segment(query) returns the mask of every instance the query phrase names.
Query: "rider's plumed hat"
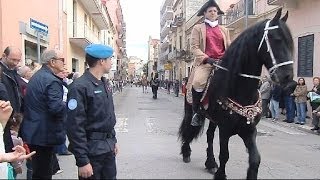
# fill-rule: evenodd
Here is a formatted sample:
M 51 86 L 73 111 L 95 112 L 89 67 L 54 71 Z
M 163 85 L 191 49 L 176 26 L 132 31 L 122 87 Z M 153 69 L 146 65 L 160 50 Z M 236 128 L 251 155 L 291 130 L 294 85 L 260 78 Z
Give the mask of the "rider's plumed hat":
M 85 52 L 91 56 L 98 59 L 105 59 L 111 57 L 112 57 L 114 50 L 109 46 L 108 46 L 101 44 L 91 44 L 89 45 L 85 48 Z
M 218 11 L 218 15 L 224 14 L 223 10 L 222 12 L 221 10 L 217 3 L 216 4 L 215 0 L 210 0 L 208 1 L 202 6 L 198 12 L 197 16 L 203 16 L 205 11 L 210 7 L 216 7 Z

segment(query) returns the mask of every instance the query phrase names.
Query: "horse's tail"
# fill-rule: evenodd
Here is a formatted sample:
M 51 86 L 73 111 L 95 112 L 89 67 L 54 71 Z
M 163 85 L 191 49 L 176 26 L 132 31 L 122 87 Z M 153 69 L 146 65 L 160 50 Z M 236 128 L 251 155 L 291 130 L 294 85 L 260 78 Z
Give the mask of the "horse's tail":
M 202 126 L 192 126 L 191 123 L 193 113 L 192 109 L 192 105 L 190 105 L 187 101 L 186 97 L 185 95 L 184 110 L 184 117 L 182 122 L 180 126 L 178 136 L 182 143 L 188 143 L 192 142 L 193 139 L 198 139 L 196 138 L 200 137 L 203 132 L 205 122 Z

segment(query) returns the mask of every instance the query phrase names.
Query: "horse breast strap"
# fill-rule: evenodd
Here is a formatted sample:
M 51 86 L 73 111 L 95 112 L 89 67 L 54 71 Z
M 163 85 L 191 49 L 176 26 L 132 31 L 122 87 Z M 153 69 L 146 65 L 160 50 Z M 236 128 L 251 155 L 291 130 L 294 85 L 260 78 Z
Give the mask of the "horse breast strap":
M 262 111 L 262 103 L 261 94 L 262 93 L 258 92 L 259 96 L 257 101 L 255 104 L 251 105 L 243 106 L 229 98 L 227 98 L 227 100 L 222 102 L 220 101 L 217 102 L 221 105 L 227 106 L 226 107 L 225 109 L 230 109 L 230 113 L 231 115 L 234 111 L 235 112 L 240 115 L 247 118 L 247 124 L 253 123 L 256 116 L 258 116 Z

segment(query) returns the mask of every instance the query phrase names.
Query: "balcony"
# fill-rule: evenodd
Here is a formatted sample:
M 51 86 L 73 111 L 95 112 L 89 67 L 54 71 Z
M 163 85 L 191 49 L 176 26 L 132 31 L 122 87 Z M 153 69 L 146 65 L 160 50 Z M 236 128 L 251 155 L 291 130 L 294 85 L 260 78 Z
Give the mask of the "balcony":
M 96 35 L 87 25 L 83 23 L 73 22 L 72 21 L 73 32 L 69 37 L 70 43 L 71 43 L 81 48 L 84 48 L 88 45 L 92 43 L 101 43 L 100 39 Z
M 225 15 L 221 15 L 218 17 L 218 21 L 219 25 L 227 25 L 227 16 Z
M 172 32 L 176 32 L 178 27 L 177 25 L 176 25 L 172 22 L 170 25 L 170 31 Z
M 123 22 L 121 23 L 123 32 L 126 32 L 126 24 L 127 23 Z
M 172 6 L 174 0 L 161 0 L 163 1 L 161 5 L 161 11 L 160 11 L 162 15 L 164 12 L 166 7 L 168 6 Z
M 161 16 L 160 25 L 163 26 L 167 20 L 169 20 L 173 19 L 173 10 L 172 6 L 167 6 L 164 12 Z
M 194 60 L 194 56 L 193 55 L 190 51 L 191 50 L 187 50 L 186 52 L 185 50 L 185 54 L 183 59 L 182 60 L 188 63 L 189 62 L 193 61 Z
M 245 0 L 240 0 L 239 2 L 235 4 L 226 11 L 225 23 L 227 28 L 233 28 L 244 27 L 245 25 L 245 4 Z M 251 24 L 257 21 L 258 17 L 258 16 L 254 14 L 253 9 L 253 1 L 247 1 L 249 2 L 248 7 L 248 24 Z
M 121 21 L 122 21 L 123 18 L 122 13 L 120 8 L 117 8 L 116 11 L 116 15 L 118 20 Z
M 186 54 L 184 50 L 174 50 L 168 54 L 168 60 L 173 61 L 171 60 L 176 60 L 183 59 L 185 55 Z
M 281 5 L 283 2 L 283 0 L 267 0 L 267 4 L 270 5 Z
M 160 53 L 159 57 L 159 61 L 162 62 L 166 62 L 168 59 L 169 49 L 168 49 L 164 52 Z
M 168 20 L 170 21 L 166 21 L 166 22 L 162 29 L 161 30 L 161 37 L 164 37 L 168 35 L 170 29 L 170 25 L 172 22 L 172 20 Z
M 183 15 L 182 12 L 179 16 L 175 16 L 174 21 L 173 19 L 173 24 L 179 27 L 182 26 L 184 21 Z
M 117 44 L 119 48 L 124 47 L 124 43 L 123 43 L 122 39 L 116 39 L 116 44 Z
M 163 40 L 161 43 L 160 48 L 165 50 L 168 46 L 169 45 L 169 41 L 168 34 Z
M 118 33 L 118 34 L 122 34 L 123 32 L 122 28 L 120 24 L 118 24 L 116 25 L 116 29 Z
M 108 27 L 107 14 L 103 4 L 102 5 L 101 0 L 78 0 L 83 6 L 90 14 L 94 22 L 96 23 L 100 30 L 104 30 L 109 28 Z

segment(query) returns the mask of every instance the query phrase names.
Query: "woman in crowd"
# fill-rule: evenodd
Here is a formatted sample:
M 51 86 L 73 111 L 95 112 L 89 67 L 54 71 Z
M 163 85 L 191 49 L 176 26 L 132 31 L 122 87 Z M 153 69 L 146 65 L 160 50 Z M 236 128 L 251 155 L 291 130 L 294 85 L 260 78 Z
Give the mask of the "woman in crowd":
M 293 93 L 292 92 L 292 96 L 295 96 L 295 100 L 297 112 L 297 119 L 296 124 L 299 124 L 304 125 L 306 121 L 306 118 L 307 94 L 308 93 L 307 86 L 305 83 L 305 79 L 303 78 L 299 78 L 298 81 L 298 83 Z
M 313 80 L 313 85 L 314 85 L 311 91 L 309 92 L 312 92 L 316 94 L 320 95 L 320 77 L 314 77 Z M 315 126 L 310 130 L 315 131 L 319 130 L 319 118 L 313 114 L 312 120 L 312 124 Z M 312 112 L 316 110 L 320 105 L 320 103 L 315 101 L 312 101 L 310 98 L 310 103 L 312 110 Z

